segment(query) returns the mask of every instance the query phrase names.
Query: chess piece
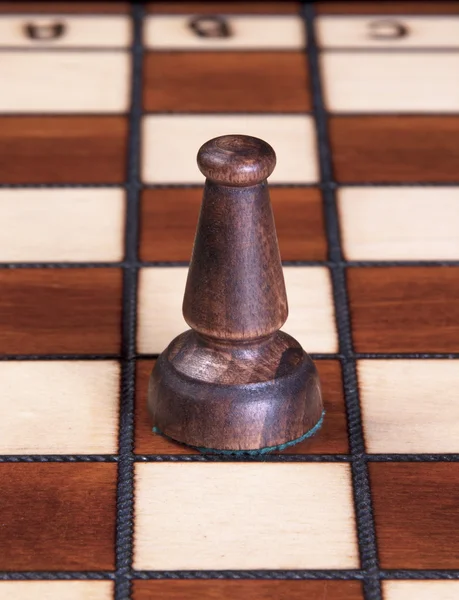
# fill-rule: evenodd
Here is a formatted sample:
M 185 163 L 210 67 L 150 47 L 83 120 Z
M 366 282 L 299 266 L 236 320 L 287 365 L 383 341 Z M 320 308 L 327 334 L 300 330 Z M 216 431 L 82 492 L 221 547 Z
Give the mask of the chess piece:
M 65 31 L 65 25 L 59 21 L 55 23 L 44 23 L 40 24 L 30 23 L 26 24 L 24 28 L 25 34 L 29 39 L 36 41 L 53 41 L 62 37 Z
M 323 411 L 319 378 L 313 362 L 295 339 L 280 330 L 288 315 L 286 292 L 267 182 L 276 162 L 275 153 L 269 144 L 257 138 L 240 135 L 228 135 L 213 139 L 203 145 L 198 154 L 198 166 L 206 178 L 203 200 L 184 297 L 183 315 L 191 329 L 175 338 L 158 359 L 150 378 L 148 406 L 157 430 L 170 438 L 194 447 L 223 452 L 268 451 L 303 439 L 320 427 Z
M 189 26 L 196 36 L 203 38 L 228 38 L 233 36 L 227 21 L 223 17 L 210 15 L 205 15 L 203 16 L 194 17 L 189 21 Z

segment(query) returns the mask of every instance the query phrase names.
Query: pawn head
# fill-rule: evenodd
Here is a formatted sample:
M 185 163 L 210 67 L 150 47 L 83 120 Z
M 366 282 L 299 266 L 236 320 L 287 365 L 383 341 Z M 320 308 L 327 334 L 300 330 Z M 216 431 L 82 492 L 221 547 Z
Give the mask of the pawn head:
M 225 135 L 210 140 L 201 147 L 198 153 L 197 160 L 200 171 L 210 180 L 221 185 L 245 187 L 256 185 L 267 179 L 274 169 L 276 162 L 276 156 L 274 150 L 267 142 L 255 137 L 244 135 Z

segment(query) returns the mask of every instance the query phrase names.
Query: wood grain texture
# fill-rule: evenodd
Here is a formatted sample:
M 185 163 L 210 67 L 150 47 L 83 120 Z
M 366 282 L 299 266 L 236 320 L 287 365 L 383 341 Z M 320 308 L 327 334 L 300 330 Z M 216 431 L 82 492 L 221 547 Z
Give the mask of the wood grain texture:
M 162 267 L 160 268 L 142 268 L 139 273 L 137 324 L 137 349 L 139 353 L 156 354 L 161 353 L 175 336 L 179 335 L 187 326 L 182 315 L 182 304 L 188 271 L 186 267 Z
M 125 173 L 127 134 L 127 120 L 121 116 L 73 117 L 36 117 L 28 116 L 12 117 L 0 117 L 0 144 L 9 151 L 0 154 L 0 180 L 5 183 L 120 183 L 125 180 Z
M 346 464 L 318 463 L 293 464 L 209 462 L 205 463 L 135 463 L 135 496 L 134 568 L 159 570 L 282 569 L 343 569 L 360 567 L 354 519 L 350 466 Z
M 3 92 L 0 97 L 0 112 L 6 114 L 72 114 L 86 114 L 93 113 L 107 114 L 124 113 L 129 109 L 130 58 L 127 52 L 114 52 L 106 49 L 102 50 L 81 52 L 56 52 L 52 50 L 37 52 L 31 52 L 27 49 L 3 54 L 0 64 L 0 78 L 3 88 Z M 35 83 L 39 72 L 40 84 Z
M 152 432 L 153 424 L 147 408 L 147 397 L 148 383 L 151 372 L 156 362 L 155 360 L 138 360 L 136 366 L 136 383 L 135 406 L 135 448 L 134 450 L 136 454 L 168 454 L 172 455 L 199 454 L 198 451 L 186 446 L 173 441 L 161 435 Z
M 202 188 L 171 189 L 161 188 L 144 190 L 141 197 L 141 235 L 140 251 L 141 261 L 186 261 L 190 259 L 202 196 Z M 280 251 L 282 260 L 325 260 L 327 255 L 327 244 L 325 232 L 321 193 L 317 188 L 283 188 L 271 187 L 270 192 L 273 211 L 275 219 Z
M 388 600 L 413 600 L 414 597 L 417 600 L 456 600 L 459 596 L 459 581 L 445 580 L 447 581 L 382 581 L 382 587 L 384 594 L 384 598 Z
M 347 51 L 334 52 L 328 51 L 323 52 L 320 57 L 322 73 L 324 74 L 326 106 L 330 112 L 351 113 L 367 113 L 390 112 L 414 114 L 419 113 L 456 113 L 459 109 L 459 79 L 450 75 L 459 70 L 459 57 L 456 51 L 437 53 L 427 50 L 413 53 L 371 53 Z M 459 37 L 459 26 L 455 36 Z
M 154 422 L 165 435 L 190 446 L 237 451 L 271 447 L 298 439 L 317 424 L 323 411 L 319 379 L 314 364 L 296 340 L 280 331 L 288 316 L 286 292 L 267 180 L 276 165 L 276 156 L 272 147 L 261 139 L 242 135 L 228 135 L 211 139 L 200 147 L 197 157 L 199 169 L 206 178 L 202 203 L 183 301 L 183 317 L 191 329 L 175 338 L 158 358 L 149 383 L 148 406 Z
M 98 262 L 121 261 L 124 254 L 125 194 L 123 190 L 110 188 L 100 189 L 19 189 L 0 189 L 0 262 Z
M 281 188 L 271 187 L 270 192 L 279 243 L 281 258 L 286 261 L 301 260 L 321 261 L 326 260 L 328 252 L 321 192 L 315 188 Z
M 350 268 L 347 272 L 347 276 L 350 298 L 354 345 L 356 352 L 459 352 L 459 304 L 457 300 L 459 293 L 459 267 L 384 267 L 382 268 Z
M 229 580 L 217 581 L 213 580 L 203 581 L 171 581 L 151 580 L 149 581 L 134 581 L 133 588 L 133 600 L 150 600 L 157 597 L 163 600 L 220 600 L 233 600 L 237 598 L 255 600 L 306 600 L 364 600 L 361 582 L 351 581 L 234 581 Z
M 2 15 L 0 22 L 0 47 L 36 49 L 59 48 L 126 48 L 130 45 L 132 38 L 130 21 L 128 16 L 116 15 L 98 16 L 80 15 L 56 15 L 52 16 L 16 14 L 12 15 Z M 47 39 L 53 27 L 62 24 L 63 30 L 61 35 Z M 34 39 L 28 35 L 28 27 L 32 27 L 41 37 Z M 28 71 L 18 74 L 21 79 L 33 76 Z M 34 91 L 37 91 L 37 85 L 34 80 Z M 59 79 L 62 83 L 62 72 Z M 48 90 L 49 96 L 54 94 Z M 44 86 L 43 79 L 40 85 Z M 7 58 L 4 54 L 3 61 Z M 18 79 L 17 73 L 14 79 Z
M 204 188 L 203 205 L 200 217 L 204 217 L 206 207 L 210 210 L 206 203 L 206 190 L 209 197 L 211 192 L 207 184 L 215 184 L 213 188 L 214 194 L 222 197 L 222 203 L 226 199 L 225 194 L 231 194 L 226 187 L 246 188 L 263 184 L 272 173 L 276 164 L 276 156 L 274 150 L 267 142 L 252 136 L 231 134 L 216 137 L 204 143 L 198 151 L 197 160 L 198 168 L 207 180 Z M 245 203 L 240 206 L 241 211 L 250 210 L 244 204 L 253 205 L 252 210 L 257 210 L 263 196 L 267 196 L 260 187 L 251 193 L 252 190 L 237 191 L 241 194 L 247 195 Z M 260 214 L 260 221 L 263 228 L 267 227 L 265 214 Z M 240 200 L 240 196 L 235 196 L 234 201 Z M 236 229 L 239 222 L 232 222 Z M 229 195 L 228 203 L 234 199 Z M 274 236 L 274 223 L 271 232 Z M 196 234 L 199 235 L 199 228 Z
M 114 361 L 0 361 L 0 411 L 3 415 L 0 421 L 0 454 L 14 455 L 19 454 L 116 454 L 118 446 L 120 372 L 119 364 Z
M 285 325 L 285 330 L 290 331 L 309 352 L 326 353 L 333 353 L 338 351 L 338 344 L 331 278 L 329 270 L 323 267 L 286 266 L 284 270 L 284 276 L 288 293 L 289 305 L 289 316 Z
M 143 190 L 141 194 L 140 245 L 140 257 L 142 261 L 189 261 L 191 255 L 202 198 L 203 188 L 186 188 L 182 189 L 160 188 Z
M 451 182 L 458 180 L 459 160 L 459 117 L 427 116 L 364 116 L 350 117 L 331 117 L 329 121 L 331 138 L 334 171 L 336 179 L 341 183 L 362 182 Z
M 5 463 L 0 465 L 0 477 L 2 481 L 2 492 L 0 496 L 0 513 L 2 517 L 2 526 L 0 530 L 0 544 L 3 550 L 0 556 L 0 569 L 15 571 L 114 570 L 116 486 L 117 465 L 113 464 Z
M 288 314 L 286 294 L 274 222 L 266 180 L 275 167 L 276 159 L 273 148 L 257 138 L 246 136 L 225 136 L 211 140 L 202 146 L 198 154 L 198 166 L 206 178 L 203 200 L 185 292 L 183 314 L 188 325 L 202 335 L 223 340 L 247 341 L 275 333 L 285 322 Z
M 358 361 L 358 373 L 361 405 L 367 451 L 374 453 L 435 453 L 440 454 L 459 453 L 459 406 L 456 393 L 459 388 L 459 361 L 446 360 L 362 360 Z
M 0 597 L 10 600 L 112 600 L 114 591 L 114 583 L 110 581 L 39 581 L 29 580 L 27 581 L 0 581 Z
M 247 111 L 266 112 L 302 112 L 311 110 L 310 86 L 306 60 L 302 52 L 249 52 L 242 58 L 239 52 L 150 52 L 146 54 L 144 68 L 143 102 L 145 111 L 183 111 L 202 112 L 212 111 L 243 112 Z
M 320 14 L 386 14 L 395 14 L 459 14 L 459 7 L 457 3 L 452 1 L 440 1 L 430 2 L 421 0 L 416 2 L 410 1 L 390 1 L 386 2 L 378 1 L 334 2 L 323 1 L 315 3 L 315 10 Z
M 246 2 L 242 3 L 228 2 L 158 2 L 148 2 L 146 8 L 148 12 L 160 14 L 193 14 L 197 13 L 202 14 L 261 14 L 286 14 L 298 13 L 300 9 L 300 2 L 288 1 Z
M 317 372 L 311 360 L 294 339 L 280 332 L 260 342 L 254 342 L 241 346 L 205 341 L 194 332 L 187 332 L 174 340 L 157 361 L 149 382 L 148 406 L 152 419 L 161 432 L 177 441 L 195 447 L 236 452 L 277 446 L 297 439 L 314 428 L 323 414 L 322 397 Z
M 305 32 L 301 18 L 293 15 L 273 16 L 234 15 L 225 17 L 224 22 L 229 31 L 229 35 L 206 37 L 198 35 L 191 25 L 194 21 L 194 17 L 183 15 L 149 15 L 145 21 L 144 32 L 144 42 L 147 48 L 158 50 L 169 50 L 224 51 L 237 50 L 251 51 L 264 50 L 268 51 L 291 50 L 300 50 L 305 48 Z
M 369 465 L 380 565 L 384 569 L 459 569 L 459 529 L 453 525 L 457 520 L 457 508 L 459 504 L 459 464 L 450 462 L 442 463 L 397 463 L 387 464 L 370 462 Z
M 459 187 L 372 187 L 340 187 L 337 193 L 343 247 L 347 260 L 458 260 L 459 254 Z
M 338 361 L 326 360 L 319 360 L 314 362 L 318 370 L 322 385 L 323 398 L 326 417 L 318 434 L 294 446 L 280 452 L 282 454 L 344 454 L 348 452 L 348 444 L 347 423 L 343 395 L 343 388 L 341 370 Z M 152 434 L 152 423 L 146 407 L 147 397 L 148 379 L 155 361 L 145 360 L 140 360 L 137 364 L 135 418 L 135 453 L 140 454 L 170 454 L 174 455 L 197 454 L 196 450 L 174 442 L 160 435 Z
M 451 16 L 403 16 L 399 18 L 393 18 L 356 15 L 357 16 L 340 16 L 326 15 L 317 17 L 316 24 L 319 45 L 323 48 L 385 48 L 394 50 L 412 48 L 452 48 L 458 46 L 459 30 L 459 19 Z M 406 29 L 406 35 L 397 38 L 397 30 L 400 26 Z M 388 69 L 383 74 L 383 78 L 390 77 L 389 64 L 387 64 Z
M 347 421 L 343 390 L 342 373 L 339 362 L 334 360 L 316 360 L 315 365 L 318 371 L 321 383 L 325 415 L 324 422 L 318 434 L 296 445 L 275 453 L 280 454 L 344 454 L 349 452 Z
M 277 160 L 276 168 L 269 180 L 270 184 L 304 184 L 317 182 L 319 176 L 316 149 L 316 135 L 314 121 L 310 115 L 294 114 L 278 114 L 274 115 L 258 114 L 193 114 L 189 115 L 149 114 L 144 117 L 142 132 L 142 177 L 145 182 L 157 184 L 203 184 L 204 178 L 196 165 L 196 149 L 208 140 L 221 135 L 234 133 L 263 138 L 276 150 Z
M 332 353 L 338 351 L 338 345 L 330 273 L 326 267 L 287 266 L 283 268 L 289 304 L 289 315 L 285 325 L 285 330 L 291 333 L 309 352 Z M 141 268 L 139 275 L 138 318 L 138 351 L 142 353 L 161 353 L 170 342 L 172 338 L 180 334 L 187 326 L 181 314 L 183 292 L 185 288 L 187 273 L 187 267 L 156 267 Z
M 98 13 L 128 13 L 130 6 L 128 2 L 87 2 L 39 2 L 24 2 L 20 1 L 16 2 L 6 2 L 0 2 L 0 13 L 28 13 L 35 14 L 39 13 L 48 14 L 74 14 L 85 13 L 89 14 Z
M 117 269 L 32 269 L 0 270 L 0 284 L 2 291 L 0 298 L 0 354 L 80 353 L 84 354 L 107 353 L 118 353 L 120 349 L 121 325 L 121 271 Z

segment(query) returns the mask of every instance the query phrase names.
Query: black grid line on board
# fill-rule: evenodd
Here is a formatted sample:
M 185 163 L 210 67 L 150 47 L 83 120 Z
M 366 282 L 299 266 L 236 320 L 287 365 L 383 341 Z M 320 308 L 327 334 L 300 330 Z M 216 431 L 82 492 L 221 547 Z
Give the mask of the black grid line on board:
M 309 353 L 310 357 L 315 361 L 326 360 L 339 360 L 343 363 L 355 360 L 432 360 L 459 359 L 459 353 L 424 353 L 352 353 L 347 356 L 339 353 Z M 18 361 L 105 361 L 122 360 L 122 355 L 97 355 L 75 354 L 38 354 L 28 355 L 12 354 L 10 355 L 0 355 L 0 362 Z M 156 360 L 160 354 L 135 354 L 135 360 Z
M 37 269 L 41 270 L 48 269 L 118 269 L 132 268 L 137 269 L 160 268 L 188 268 L 189 261 L 134 261 L 128 261 L 108 263 L 98 262 L 81 262 L 77 263 L 59 262 L 18 262 L 0 263 L 0 270 Z M 459 259 L 435 260 L 415 260 L 367 260 L 332 261 L 326 260 L 322 261 L 312 260 L 282 260 L 282 267 L 307 267 L 311 268 L 320 267 L 334 268 L 339 267 L 346 268 L 350 267 L 367 268 L 412 267 L 434 268 L 439 267 L 459 267 Z
M 363 583 L 365 600 L 382 600 L 382 593 L 379 572 L 375 527 L 372 508 L 368 468 L 366 457 L 357 381 L 356 363 L 352 356 L 353 348 L 345 268 L 340 264 L 331 264 L 331 275 L 340 353 L 344 355 L 346 360 L 341 361 L 348 426 L 350 451 L 353 459 L 351 464 L 357 532 L 361 564 L 364 575 Z M 301 7 L 307 35 L 306 59 L 308 62 L 310 73 L 313 108 L 315 119 L 321 181 L 333 182 L 332 156 L 329 137 L 327 117 L 322 90 L 319 54 L 315 33 L 315 14 L 313 5 L 306 3 Z M 342 263 L 343 259 L 337 207 L 334 190 L 330 188 L 323 191 L 323 197 L 329 260 L 333 263 Z
M 115 574 L 110 571 L 26 571 L 13 572 L 7 571 L 0 571 L 0 581 L 28 581 L 32 580 L 41 581 L 53 581 L 92 580 L 115 580 Z
M 416 259 L 414 260 L 338 260 L 282 260 L 282 267 L 326 267 L 331 268 L 339 266 L 345 268 L 349 267 L 368 268 L 405 267 L 459 267 L 459 259 L 438 259 L 428 260 Z M 128 260 L 120 262 L 17 262 L 0 263 L 0 269 L 76 269 L 137 268 L 181 268 L 189 266 L 189 261 L 151 261 Z
M 192 579 L 207 580 L 337 580 L 341 581 L 350 580 L 365 581 L 365 572 L 361 570 L 342 570 L 254 570 L 248 571 L 236 570 L 214 571 L 207 570 L 197 571 L 132 571 L 130 581 L 137 580 L 188 580 Z M 28 571 L 14 572 L 0 571 L 0 581 L 36 581 L 115 580 L 115 573 L 108 571 Z M 453 581 L 459 579 L 459 570 L 411 570 L 380 570 L 380 578 L 386 580 L 416 580 L 421 581 L 434 580 Z
M 348 454 L 272 454 L 266 455 L 261 458 L 256 456 L 221 456 L 209 454 L 134 454 L 135 463 L 156 462 L 260 462 L 266 463 L 289 462 L 318 463 L 322 462 L 331 463 L 352 463 L 356 458 Z M 65 454 L 31 455 L 0 455 L 0 463 L 119 463 L 119 455 L 91 455 L 79 454 L 71 455 Z M 366 458 L 367 462 L 385 462 L 398 463 L 409 462 L 426 463 L 439 462 L 454 463 L 459 462 L 459 453 L 445 454 L 437 454 L 381 453 L 379 454 L 368 454 Z
M 158 269 L 165 268 L 188 268 L 189 261 L 125 261 L 112 263 L 96 263 L 88 262 L 74 263 L 56 262 L 38 263 L 30 262 L 24 263 L 18 262 L 0 263 L 0 270 L 39 269 L 37 270 L 52 269 L 121 269 L 132 268 L 136 270 L 154 268 Z M 368 268 L 413 267 L 431 268 L 442 267 L 459 267 L 459 259 L 445 260 L 370 260 L 366 261 L 360 260 L 340 261 L 282 260 L 282 267 L 306 267 L 310 268 L 323 267 L 332 268 L 339 267 L 346 268 L 351 267 L 363 269 Z
M 132 69 L 131 90 L 131 103 L 129 117 L 129 129 L 127 151 L 127 200 L 125 234 L 125 265 L 123 269 L 123 287 L 121 361 L 121 378 L 117 499 L 116 534 L 115 600 L 124 600 L 130 597 L 131 591 L 133 540 L 134 468 L 134 402 L 136 369 L 135 362 L 136 340 L 138 266 L 140 173 L 142 89 L 142 71 L 143 49 L 142 40 L 143 18 L 143 6 L 134 2 L 131 6 L 131 17 L 133 29 L 133 42 L 131 52 Z

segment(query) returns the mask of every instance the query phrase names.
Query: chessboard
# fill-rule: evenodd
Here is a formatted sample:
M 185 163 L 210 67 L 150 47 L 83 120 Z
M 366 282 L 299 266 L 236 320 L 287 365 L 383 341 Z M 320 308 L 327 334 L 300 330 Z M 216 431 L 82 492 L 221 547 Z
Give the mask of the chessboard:
M 458 2 L 268 2 L 44 3 L 2 2 L 0 6 L 0 407 L 0 598 L 11 600 L 245 599 L 256 600 L 451 600 L 459 598 L 459 8 Z M 262 138 L 274 147 L 279 162 L 269 181 L 290 308 L 285 330 L 297 338 L 314 360 L 321 375 L 326 415 L 319 434 L 283 451 L 257 457 L 204 455 L 153 433 L 146 407 L 148 377 L 159 353 L 185 328 L 181 307 L 204 181 L 196 166 L 197 149 L 211 137 L 237 132 Z

